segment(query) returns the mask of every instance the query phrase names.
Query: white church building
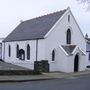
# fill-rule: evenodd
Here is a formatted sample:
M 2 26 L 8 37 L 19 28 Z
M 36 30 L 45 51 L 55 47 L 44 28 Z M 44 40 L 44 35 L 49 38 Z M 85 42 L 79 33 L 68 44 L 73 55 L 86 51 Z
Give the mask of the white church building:
M 86 69 L 87 60 L 86 59 L 86 42 L 81 30 L 72 13 L 69 7 L 67 9 L 56 12 L 42 16 L 36 18 L 21 22 L 4 40 L 3 43 L 3 51 L 2 56 L 4 61 L 7 62 L 24 67 L 31 69 L 34 69 L 34 61 L 48 60 L 49 64 L 49 68 L 50 72 L 54 71 L 69 72 L 75 72 L 82 71 Z

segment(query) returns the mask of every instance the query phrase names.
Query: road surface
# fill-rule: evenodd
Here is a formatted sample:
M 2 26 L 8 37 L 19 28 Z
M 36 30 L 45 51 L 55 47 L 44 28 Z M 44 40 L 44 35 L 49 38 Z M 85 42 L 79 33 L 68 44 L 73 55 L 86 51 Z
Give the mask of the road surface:
M 51 80 L 37 81 L 22 82 L 18 82 L 14 83 L 16 82 L 12 83 L 0 83 L 0 90 L 90 90 L 90 75 L 83 75 L 85 76 L 71 77 L 63 79 L 57 79 Z

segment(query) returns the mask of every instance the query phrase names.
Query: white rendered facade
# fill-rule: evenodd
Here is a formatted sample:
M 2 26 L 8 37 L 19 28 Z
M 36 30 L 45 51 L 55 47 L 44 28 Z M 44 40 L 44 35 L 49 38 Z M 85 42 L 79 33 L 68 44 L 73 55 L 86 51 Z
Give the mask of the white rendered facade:
M 38 61 L 43 60 L 48 60 L 48 61 L 50 65 L 50 71 L 55 71 L 70 72 L 74 72 L 74 63 L 75 57 L 78 53 L 79 60 L 78 61 L 78 71 L 82 71 L 86 69 L 87 60 L 86 59 L 86 43 L 83 35 L 75 19 L 70 10 L 71 9 L 67 9 L 67 10 L 64 14 L 56 23 L 51 29 L 44 37 L 44 39 L 32 40 L 20 41 L 4 42 L 3 45 L 3 60 L 5 60 L 5 62 L 9 62 L 20 66 L 32 69 L 34 69 L 34 60 L 35 62 L 37 58 Z M 76 46 L 73 52 L 72 51 L 72 56 L 68 55 L 68 54 L 62 47 L 62 45 L 68 45 L 66 42 L 66 38 L 67 30 L 70 29 L 71 33 L 71 44 L 68 44 L 71 45 L 76 45 Z M 25 52 L 25 60 L 18 60 L 20 59 L 16 57 L 16 46 L 19 45 L 19 48 L 24 50 Z M 30 45 L 30 60 L 27 60 L 27 53 L 26 49 L 28 44 Z M 9 44 L 11 47 L 11 55 L 9 58 L 8 53 L 8 48 Z M 52 61 L 52 51 L 55 50 L 55 59 L 56 60 Z M 70 15 L 70 21 L 68 21 L 68 15 Z M 37 45 L 37 41 L 38 43 L 38 48 Z

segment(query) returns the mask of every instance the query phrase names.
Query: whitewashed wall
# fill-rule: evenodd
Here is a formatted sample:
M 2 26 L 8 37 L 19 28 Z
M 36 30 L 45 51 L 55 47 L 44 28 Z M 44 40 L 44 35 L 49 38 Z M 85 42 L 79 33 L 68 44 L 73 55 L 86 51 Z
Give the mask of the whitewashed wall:
M 37 59 L 38 61 L 42 60 L 46 60 L 46 56 L 45 53 L 46 49 L 45 51 L 46 44 L 44 39 L 40 39 L 38 42 L 38 53 L 37 57 L 38 55 Z
M 59 47 L 57 47 L 55 51 L 55 57 L 56 55 L 55 61 L 50 61 L 50 71 L 57 71 L 68 72 L 68 68 L 67 64 L 68 60 L 67 62 L 68 57 L 67 59 L 68 55 L 65 54 L 63 50 Z M 56 67 L 58 68 L 55 68 Z
M 44 42 L 46 46 L 45 47 L 45 56 L 46 58 L 44 59 L 49 60 L 50 64 L 52 64 L 51 62 L 52 50 L 55 49 L 60 45 L 66 45 L 66 33 L 68 28 L 72 29 L 71 30 L 72 35 L 72 39 L 71 43 L 74 45 L 76 45 L 80 47 L 84 52 L 85 54 L 86 50 L 86 43 L 83 35 L 74 18 L 69 10 L 64 14 L 66 15 L 63 15 L 63 16 L 56 24 L 52 29 L 52 31 L 47 35 L 46 36 L 45 42 Z M 70 15 L 70 22 L 68 22 L 68 15 Z M 57 63 L 55 62 L 53 62 L 53 63 L 54 67 L 56 64 L 54 66 L 54 63 Z
M 86 68 L 87 63 L 86 62 L 86 57 L 84 54 L 83 56 L 79 49 L 76 49 L 75 53 L 71 56 L 70 56 L 66 53 L 65 55 L 65 51 L 62 50 L 64 49 L 58 48 L 56 50 L 56 59 L 55 57 L 56 61 L 51 61 L 50 64 L 50 71 L 58 71 L 70 73 L 70 72 L 74 72 L 74 63 L 75 57 L 77 53 L 79 54 L 79 58 L 78 71 L 84 71 Z
M 50 71 L 59 71 L 68 72 L 72 72 L 73 70 L 69 65 L 73 66 L 73 61 L 71 61 L 73 58 L 70 59 L 70 62 L 68 59 L 67 61 L 67 56 L 65 56 L 61 50 L 58 51 L 57 49 L 59 45 L 66 45 L 66 33 L 68 28 L 72 29 L 71 30 L 72 36 L 72 41 L 71 43 L 78 46 L 85 52 L 86 52 L 86 43 L 84 38 L 76 22 L 75 21 L 75 20 L 70 11 L 71 10 L 67 10 L 66 12 L 57 23 L 53 26 L 52 30 L 50 30 L 50 31 L 45 37 L 45 39 L 39 40 L 38 41 L 38 61 L 43 60 L 48 60 L 50 65 Z M 30 41 L 24 41 L 10 42 L 6 42 L 5 45 L 5 61 L 8 62 L 9 62 L 19 65 L 29 68 L 32 68 L 33 70 L 33 64 L 36 59 L 36 40 L 32 40 Z M 27 44 L 30 44 L 31 50 L 31 59 L 29 60 L 28 61 L 25 57 L 25 61 L 18 60 L 16 57 L 16 46 L 18 43 L 19 47 L 24 49 L 25 51 L 26 49 Z M 52 62 L 52 50 L 55 49 L 56 51 L 56 61 Z M 9 43 L 11 46 L 12 53 L 11 57 L 8 57 L 8 47 Z M 79 66 L 83 68 L 79 69 L 82 70 L 84 69 L 81 69 L 84 68 L 83 65 L 85 66 L 84 60 L 85 62 L 84 58 L 81 58 L 82 62 L 81 66 Z M 68 22 L 68 15 L 70 15 L 70 22 Z
M 30 41 L 23 41 L 9 42 L 5 43 L 5 59 L 3 59 L 7 62 L 9 62 L 17 65 L 24 66 L 24 67 L 33 69 L 34 67 L 33 68 L 34 64 L 33 66 L 35 59 L 36 61 L 36 40 L 32 40 Z M 25 50 L 25 60 L 20 60 L 17 58 L 16 57 L 16 49 L 17 43 L 19 45 L 19 49 L 21 49 Z M 26 52 L 28 43 L 30 46 L 30 60 L 27 60 L 27 54 L 26 56 L 27 53 Z M 8 48 L 9 44 L 11 47 L 11 57 L 8 56 Z M 4 49 L 3 50 L 4 52 Z
M 76 54 L 80 55 L 79 56 L 79 65 L 78 70 L 80 71 L 84 71 L 86 68 L 87 64 L 86 55 L 82 55 L 81 51 L 77 48 L 77 49 L 74 54 L 73 59 L 74 59 Z
M 72 33 L 72 44 L 75 45 L 79 46 L 85 53 L 86 51 L 86 43 L 84 38 L 77 25 L 73 18 L 73 17 L 69 11 L 63 16 L 64 17 L 60 19 L 62 20 L 58 22 L 51 32 L 50 34 L 49 32 L 49 34 L 45 40 L 46 48 L 45 46 L 46 50 L 45 48 L 46 52 L 45 53 L 47 54 L 45 54 L 48 60 L 49 59 L 50 61 L 51 54 L 50 56 L 50 51 L 51 53 L 53 49 L 59 45 L 66 45 L 66 34 L 67 30 L 69 27 L 73 29 L 71 29 Z M 70 23 L 68 23 L 68 15 L 70 15 L 71 19 L 70 18 Z

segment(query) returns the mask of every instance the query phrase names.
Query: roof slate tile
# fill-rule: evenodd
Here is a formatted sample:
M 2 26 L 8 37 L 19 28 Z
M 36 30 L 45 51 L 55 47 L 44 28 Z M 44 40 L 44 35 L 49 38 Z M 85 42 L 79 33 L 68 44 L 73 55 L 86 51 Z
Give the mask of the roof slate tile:
M 17 26 L 3 41 L 6 42 L 17 41 L 28 40 L 43 39 L 44 37 L 49 31 L 53 26 L 61 17 L 64 13 L 65 13 L 66 9 L 58 12 L 57 12 L 49 14 L 36 18 L 30 20 L 24 21 Z

